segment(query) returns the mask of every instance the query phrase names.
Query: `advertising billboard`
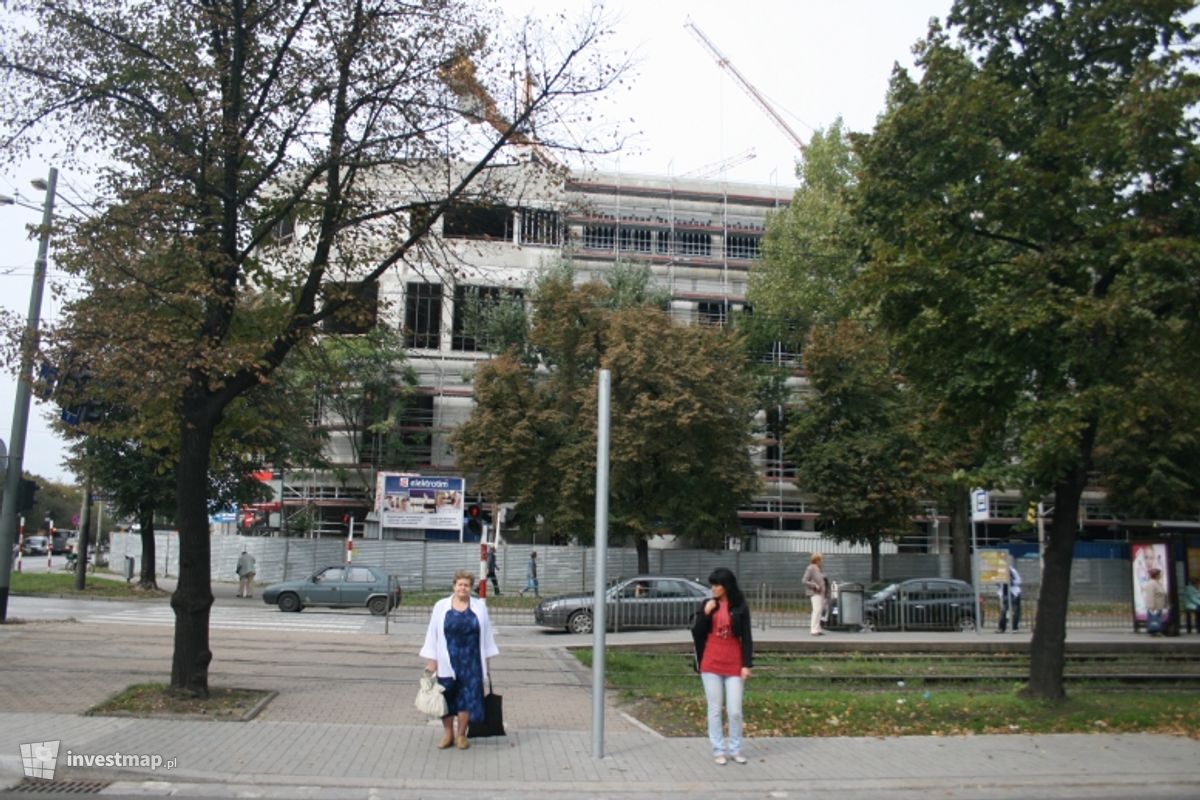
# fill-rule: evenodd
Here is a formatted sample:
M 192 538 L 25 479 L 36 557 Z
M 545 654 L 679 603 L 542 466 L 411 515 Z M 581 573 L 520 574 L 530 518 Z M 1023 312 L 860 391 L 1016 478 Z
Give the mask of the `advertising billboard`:
M 1169 598 L 1172 593 L 1171 581 L 1174 577 L 1167 542 L 1152 541 L 1138 542 L 1134 541 L 1131 545 L 1134 615 L 1136 623 L 1144 623 L 1146 619 L 1146 608 L 1143 589 L 1146 582 L 1150 580 L 1149 571 L 1157 568 L 1162 574 L 1162 582 Z M 1172 617 L 1169 609 L 1163 616 L 1164 623 Z
M 463 524 L 465 481 L 458 477 L 426 476 L 397 473 L 379 473 L 377 481 L 376 502 L 381 528 L 435 529 L 461 531 Z

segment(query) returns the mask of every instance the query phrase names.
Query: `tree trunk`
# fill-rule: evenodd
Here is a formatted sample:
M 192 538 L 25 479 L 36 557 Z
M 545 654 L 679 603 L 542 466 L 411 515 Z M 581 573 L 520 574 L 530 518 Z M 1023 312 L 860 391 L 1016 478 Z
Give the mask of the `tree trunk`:
M 1065 698 L 1064 681 L 1066 624 L 1069 596 L 1070 577 L 1078 522 L 1078 506 L 1086 481 L 1086 474 L 1081 470 L 1055 487 L 1054 515 L 1050 534 L 1044 543 L 1042 579 L 1036 614 L 1035 626 L 1030 648 L 1030 670 L 1028 683 L 1022 692 L 1023 696 L 1046 700 L 1061 700 Z
M 176 495 L 179 542 L 179 580 L 171 601 L 176 618 L 171 683 L 171 690 L 201 697 L 208 697 L 208 669 L 212 659 L 209 643 L 209 618 L 213 599 L 210 574 L 211 553 L 207 509 L 207 471 L 212 441 L 213 424 L 204 413 L 188 413 L 185 409 L 177 475 Z M 199 406 L 202 401 L 185 399 L 185 403 Z
M 649 566 L 648 543 L 647 539 L 639 536 L 636 541 L 636 546 L 638 569 L 638 574 L 648 574 L 650 570 Z
M 138 587 L 145 590 L 158 589 L 156 578 L 156 546 L 153 510 L 143 509 L 138 515 L 142 553 L 141 564 Z
M 874 537 L 869 541 L 871 560 L 871 582 L 874 583 L 881 581 L 881 543 L 879 537 Z
M 970 528 L 971 523 L 970 492 L 968 488 L 960 488 L 954 493 L 954 497 L 950 523 L 951 528 L 952 576 L 968 583 L 973 583 L 973 573 L 971 563 L 971 551 Z

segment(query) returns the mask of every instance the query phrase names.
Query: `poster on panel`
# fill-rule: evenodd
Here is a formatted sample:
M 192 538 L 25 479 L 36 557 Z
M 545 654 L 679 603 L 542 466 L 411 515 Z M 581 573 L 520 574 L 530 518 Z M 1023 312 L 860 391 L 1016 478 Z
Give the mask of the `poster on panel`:
M 1145 584 L 1150 580 L 1150 571 L 1157 568 L 1161 573 L 1161 580 L 1168 597 L 1172 596 L 1173 571 L 1170 567 L 1170 557 L 1168 543 L 1161 541 L 1131 542 L 1130 549 L 1132 561 L 1132 570 L 1134 614 L 1135 624 L 1144 624 L 1146 620 L 1146 607 L 1144 595 Z M 1172 618 L 1172 612 L 1170 608 L 1163 616 L 1164 624 Z
M 463 523 L 465 480 L 459 477 L 426 476 L 398 473 L 379 473 L 376 496 L 381 528 L 433 529 L 461 531 Z
M 1008 550 L 1002 549 L 992 549 L 980 549 L 977 554 L 979 582 L 980 586 L 997 585 L 1009 582 L 1009 576 L 1010 554 Z

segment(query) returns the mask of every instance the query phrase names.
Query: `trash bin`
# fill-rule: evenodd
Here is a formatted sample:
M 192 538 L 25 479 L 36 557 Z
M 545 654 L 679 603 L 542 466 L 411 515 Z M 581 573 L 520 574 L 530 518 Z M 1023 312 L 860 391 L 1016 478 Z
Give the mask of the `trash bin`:
M 838 583 L 838 591 L 839 625 L 848 628 L 858 628 L 863 625 L 864 586 L 859 583 Z
M 133 580 L 135 576 L 135 558 L 132 556 L 124 556 L 124 576 L 127 582 L 129 582 Z

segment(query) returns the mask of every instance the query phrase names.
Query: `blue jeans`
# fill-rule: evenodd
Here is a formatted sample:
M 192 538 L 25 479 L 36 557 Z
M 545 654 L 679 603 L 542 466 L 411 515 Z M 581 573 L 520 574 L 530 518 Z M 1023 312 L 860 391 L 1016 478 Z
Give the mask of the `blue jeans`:
M 708 733 L 714 756 L 727 754 L 740 754 L 743 726 L 742 702 L 745 683 L 741 677 L 728 677 L 710 673 L 701 673 L 707 701 L 707 711 Z M 723 699 L 728 720 L 728 748 L 723 735 L 722 711 Z

